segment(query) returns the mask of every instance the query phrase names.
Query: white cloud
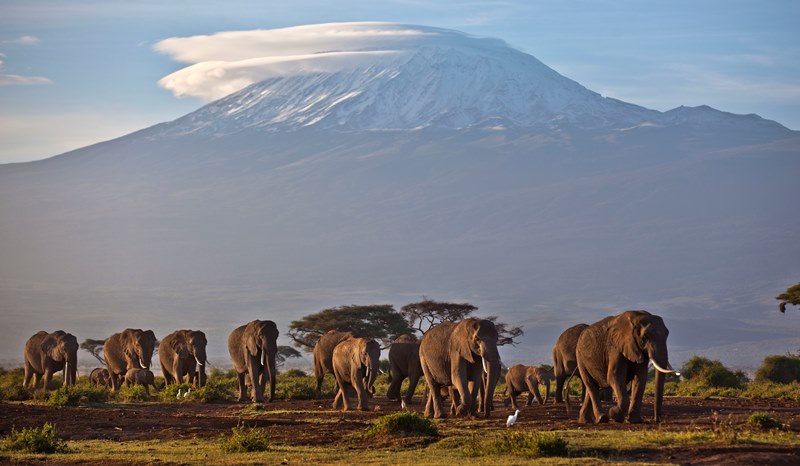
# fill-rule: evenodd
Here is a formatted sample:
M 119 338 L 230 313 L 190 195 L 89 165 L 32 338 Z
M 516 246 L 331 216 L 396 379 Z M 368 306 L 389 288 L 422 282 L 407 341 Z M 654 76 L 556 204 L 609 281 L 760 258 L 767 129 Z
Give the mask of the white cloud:
M 9 41 L 4 41 L 4 43 L 14 44 L 21 45 L 37 45 L 41 43 L 41 39 L 35 36 L 29 35 L 25 35 Z
M 362 66 L 392 56 L 419 44 L 444 43 L 455 45 L 461 44 L 467 36 L 457 32 L 442 29 L 380 22 L 362 22 L 358 23 L 331 23 L 265 30 L 221 32 L 215 34 L 162 40 L 154 46 L 155 50 L 168 55 L 177 61 L 191 65 L 161 79 L 158 83 L 178 96 L 192 96 L 207 100 L 218 99 L 256 82 L 273 77 Z
M 0 74 L 0 86 L 11 85 L 23 85 L 46 84 L 50 84 L 53 82 L 47 78 L 43 77 L 35 76 L 24 76 L 9 74 Z M 0 65 L 3 63 L 0 61 Z

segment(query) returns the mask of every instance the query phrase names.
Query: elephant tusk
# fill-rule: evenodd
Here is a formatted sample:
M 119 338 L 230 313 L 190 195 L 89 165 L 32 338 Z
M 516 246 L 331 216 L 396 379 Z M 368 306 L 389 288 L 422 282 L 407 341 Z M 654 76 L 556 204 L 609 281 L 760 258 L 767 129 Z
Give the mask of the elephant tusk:
M 262 366 L 266 366 L 267 364 L 267 357 L 266 352 L 263 348 L 262 351 L 262 356 L 261 360 Z
M 196 355 L 195 358 L 198 365 L 202 367 L 204 364 L 200 362 L 199 357 L 198 359 Z
M 482 363 L 484 372 L 488 375 L 489 371 L 488 370 L 488 364 L 484 357 L 483 359 L 482 357 Z
M 139 362 L 142 368 L 145 369 L 149 369 L 149 367 L 144 364 L 141 358 L 139 358 Z
M 667 374 L 671 373 L 675 373 L 678 377 L 681 373 L 673 369 L 669 363 L 667 363 L 668 369 L 665 369 L 660 366 L 656 363 L 654 359 L 650 358 L 650 361 L 656 369 L 660 372 Z

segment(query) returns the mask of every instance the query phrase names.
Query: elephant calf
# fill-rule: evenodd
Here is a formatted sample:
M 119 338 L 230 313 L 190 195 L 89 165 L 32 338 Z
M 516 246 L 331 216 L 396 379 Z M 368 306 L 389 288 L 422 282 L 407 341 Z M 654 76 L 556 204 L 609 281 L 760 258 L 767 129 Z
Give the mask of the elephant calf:
M 541 366 L 535 366 L 515 365 L 509 369 L 506 375 L 506 388 L 513 411 L 519 409 L 515 397 L 527 391 L 529 394 L 527 399 L 526 406 L 530 406 L 534 397 L 541 406 L 549 400 L 550 385 L 550 381 L 553 376 L 553 372 Z M 541 383 L 545 388 L 545 395 L 543 400 L 538 387 Z
M 153 386 L 155 389 L 154 377 L 153 372 L 147 369 L 133 368 L 127 371 L 125 375 L 125 382 L 126 386 L 136 385 L 136 384 L 144 386 L 147 394 L 149 395 L 149 386 Z
M 91 383 L 96 386 L 111 387 L 111 382 L 109 373 L 107 369 L 98 367 L 92 370 L 89 377 Z

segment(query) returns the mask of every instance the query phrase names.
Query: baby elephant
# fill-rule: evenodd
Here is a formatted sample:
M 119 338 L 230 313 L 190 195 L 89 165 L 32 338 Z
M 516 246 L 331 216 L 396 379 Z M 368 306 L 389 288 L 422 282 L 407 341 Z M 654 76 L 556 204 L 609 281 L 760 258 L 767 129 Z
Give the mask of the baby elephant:
M 153 372 L 147 369 L 135 368 L 131 368 L 126 372 L 125 381 L 126 386 L 129 386 L 138 384 L 144 386 L 147 394 L 149 395 L 149 386 L 153 386 L 155 388 Z
M 506 375 L 506 393 L 508 394 L 513 410 L 519 409 L 515 397 L 527 391 L 529 393 L 526 406 L 530 406 L 534 396 L 540 405 L 546 403 L 549 398 L 550 384 L 550 379 L 554 378 L 553 372 L 545 368 L 538 366 L 515 365 L 509 369 Z M 543 401 L 538 388 L 539 383 L 545 386 L 545 397 Z
M 111 385 L 109 373 L 107 369 L 98 367 L 92 370 L 89 377 L 90 378 L 90 382 L 96 386 L 110 387 Z

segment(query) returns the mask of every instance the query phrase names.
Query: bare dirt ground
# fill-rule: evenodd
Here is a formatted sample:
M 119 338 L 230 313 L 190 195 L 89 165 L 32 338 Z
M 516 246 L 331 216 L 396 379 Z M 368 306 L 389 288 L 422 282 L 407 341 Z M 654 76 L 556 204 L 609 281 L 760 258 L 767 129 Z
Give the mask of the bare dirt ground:
M 150 403 L 85 407 L 55 407 L 26 403 L 0 403 L 0 435 L 7 435 L 13 428 L 40 426 L 45 422 L 55 423 L 60 436 L 68 440 L 107 439 L 122 441 L 149 439 L 182 439 L 220 437 L 241 421 L 247 426 L 268 428 L 274 442 L 290 445 L 327 445 L 348 449 L 369 447 L 346 440 L 346 434 L 363 431 L 377 417 L 400 410 L 399 404 L 382 397 L 371 400 L 372 411 L 366 412 L 353 411 L 345 413 L 331 410 L 330 400 L 280 401 L 266 404 L 263 410 L 255 411 L 244 404 Z M 697 428 L 709 430 L 731 420 L 741 426 L 753 411 L 767 411 L 780 418 L 792 432 L 800 432 L 800 403 L 779 400 L 670 398 L 664 401 L 666 418 L 660 426 L 650 423 L 638 425 L 614 423 L 584 426 L 576 422 L 576 407 L 568 416 L 563 405 L 530 406 L 521 412 L 516 428 L 528 430 L 551 430 L 580 429 L 588 432 L 604 430 L 648 430 L 685 431 Z M 721 442 L 713 445 L 670 447 L 638 451 L 629 457 L 615 459 L 688 464 L 800 464 L 800 451 L 793 447 L 762 444 L 729 445 Z M 471 429 L 502 429 L 509 409 L 496 399 L 496 410 L 490 418 L 466 420 L 452 418 L 443 422 L 453 426 Z M 652 420 L 652 403 L 645 399 L 644 416 Z M 421 412 L 423 407 L 416 403 L 411 408 Z

